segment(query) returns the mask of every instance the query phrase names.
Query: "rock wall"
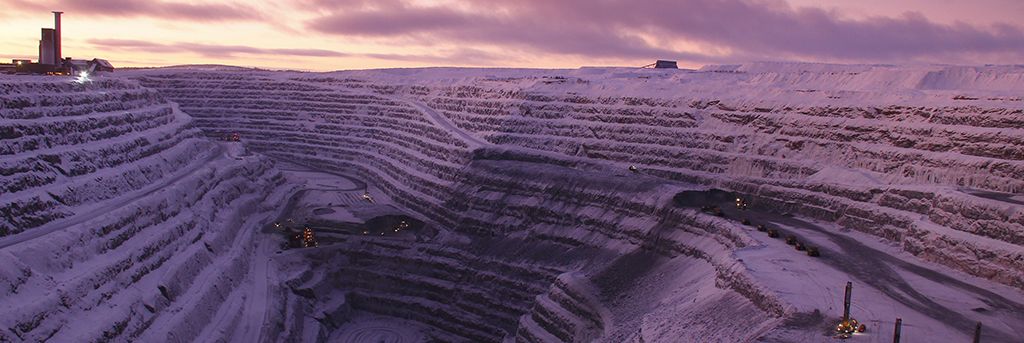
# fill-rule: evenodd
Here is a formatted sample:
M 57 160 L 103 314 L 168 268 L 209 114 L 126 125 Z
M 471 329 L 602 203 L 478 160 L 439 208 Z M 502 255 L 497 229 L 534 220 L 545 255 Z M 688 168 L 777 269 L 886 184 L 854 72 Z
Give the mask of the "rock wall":
M 157 71 L 138 74 L 137 80 L 180 104 L 212 136 L 240 132 L 246 145 L 263 153 L 325 169 L 351 170 L 380 187 L 396 202 L 443 230 L 433 242 L 415 242 L 359 237 L 305 254 L 314 262 L 281 289 L 286 315 L 274 327 L 278 337 L 327 337 L 332 327 L 330 316 L 349 308 L 414 320 L 433 327 L 432 338 L 447 341 L 500 341 L 506 337 L 535 341 L 566 334 L 558 326 L 570 324 L 549 319 L 547 327 L 535 326 L 524 316 L 548 305 L 549 290 L 559 274 L 578 273 L 583 280 L 603 273 L 629 254 L 645 252 L 658 256 L 652 264 L 674 259 L 695 266 L 693 275 L 709 281 L 709 288 L 736 301 L 736 313 L 756 313 L 757 325 L 768 325 L 785 312 L 785 306 L 751 283 L 736 265 L 729 252 L 750 242 L 739 228 L 692 211 L 674 208 L 670 198 L 682 188 L 653 177 L 609 176 L 610 170 L 590 171 L 586 160 L 570 156 L 505 150 L 489 144 L 485 146 L 461 136 L 420 110 L 416 102 L 389 94 L 385 86 L 344 85 L 283 78 L 273 73 L 238 73 L 199 71 L 161 73 Z M 618 313 L 609 317 L 608 330 L 631 331 L 641 323 Z M 706 323 L 694 326 L 695 332 L 740 324 Z M 750 340 L 750 332 L 737 329 L 721 337 Z M 602 337 L 604 328 L 580 333 L 581 337 Z M 341 307 L 324 308 L 324 303 L 346 303 Z
M 484 70 L 371 71 L 318 74 L 253 71 L 168 70 L 141 71 L 133 77 L 181 105 L 210 136 L 241 132 L 246 145 L 270 155 L 326 169 L 349 169 L 383 189 L 392 199 L 443 231 L 434 242 L 396 242 L 370 238 L 350 240 L 315 253 L 314 272 L 297 276 L 283 292 L 288 314 L 276 328 L 282 338 L 299 334 L 326 337 L 332 326 L 324 323 L 323 301 L 300 290 L 344 285 L 327 297 L 352 308 L 416 320 L 435 328 L 435 339 L 462 341 L 573 341 L 598 337 L 610 341 L 638 341 L 660 337 L 698 337 L 709 332 L 732 341 L 745 341 L 789 312 L 786 306 L 752 283 L 730 254 L 751 240 L 726 221 L 672 206 L 671 196 L 688 188 L 720 188 L 745 194 L 755 205 L 831 222 L 890 240 L 919 257 L 1016 287 L 1024 287 L 1021 206 L 984 197 L 1022 190 L 1024 135 L 1014 125 L 1024 121 L 1020 98 L 899 90 L 891 95 L 858 90 L 800 88 L 840 77 L 857 78 L 856 72 L 709 70 L 697 76 L 615 71 L 504 71 Z M 615 275 L 632 273 L 632 280 L 649 280 L 650 287 L 709 293 L 699 299 L 675 296 L 675 302 L 651 304 L 639 289 L 623 286 Z M 656 277 L 674 269 L 689 273 L 665 280 Z M 721 313 L 723 321 L 706 321 L 698 313 Z M 670 330 L 675 324 L 694 328 L 690 333 Z M 956 92 L 992 92 L 981 86 Z M 491 274 L 502 274 L 502 280 L 484 283 Z M 310 316 L 323 319 L 312 322 L 295 319 Z M 732 84 L 732 88 L 692 86 Z M 743 324 L 724 319 L 751 318 Z
M 245 291 L 234 288 L 249 275 L 254 231 L 276 208 L 282 181 L 269 160 L 254 157 L 245 161 L 226 158 L 219 144 L 203 139 L 189 117 L 154 91 L 125 80 L 102 78 L 87 84 L 72 83 L 61 77 L 0 77 L 0 188 L 0 308 L 0 341 L 194 341 L 205 329 L 230 331 L 235 323 L 212 321 L 227 300 Z
M 869 101 L 859 106 L 836 100 L 834 105 L 827 102 L 837 94 L 803 101 L 814 105 L 800 105 L 800 99 L 761 101 L 708 94 L 659 98 L 603 92 L 601 96 L 586 96 L 610 81 L 542 77 L 544 87 L 533 84 L 538 80 L 479 80 L 455 86 L 394 85 L 385 91 L 418 98 L 466 130 L 475 133 L 496 144 L 521 147 L 591 160 L 637 166 L 643 174 L 747 193 L 762 205 L 821 219 L 898 242 L 907 251 L 920 257 L 1019 288 L 1024 287 L 1022 243 L 1024 208 L 1013 203 L 992 201 L 961 190 L 972 189 L 990 193 L 1021 193 L 1024 170 L 1024 132 L 1018 128 L 1024 121 L 1024 109 L 1018 98 L 986 97 L 990 101 L 967 100 L 958 95 L 934 105 L 934 101 Z M 758 84 L 743 86 L 754 90 Z

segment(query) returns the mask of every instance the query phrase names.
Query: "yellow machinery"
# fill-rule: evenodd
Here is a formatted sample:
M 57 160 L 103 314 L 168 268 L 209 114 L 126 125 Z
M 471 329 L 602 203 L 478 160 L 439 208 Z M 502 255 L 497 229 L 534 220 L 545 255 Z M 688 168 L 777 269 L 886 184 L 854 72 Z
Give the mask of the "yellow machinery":
M 312 229 L 306 226 L 303 231 L 301 238 L 303 248 L 304 247 L 318 247 L 318 242 Z

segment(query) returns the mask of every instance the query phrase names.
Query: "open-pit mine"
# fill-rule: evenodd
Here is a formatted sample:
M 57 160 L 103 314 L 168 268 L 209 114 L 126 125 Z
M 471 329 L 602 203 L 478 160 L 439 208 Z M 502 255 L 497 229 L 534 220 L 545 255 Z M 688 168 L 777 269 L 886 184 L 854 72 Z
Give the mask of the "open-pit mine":
M 889 66 L 757 63 L 686 69 L 587 68 L 568 70 L 428 68 L 318 73 L 207 66 L 126 70 L 76 83 L 65 77 L 0 74 L 0 342 L 836 342 L 892 342 L 897 326 L 905 342 L 1023 342 L 1024 329 L 1024 66 Z

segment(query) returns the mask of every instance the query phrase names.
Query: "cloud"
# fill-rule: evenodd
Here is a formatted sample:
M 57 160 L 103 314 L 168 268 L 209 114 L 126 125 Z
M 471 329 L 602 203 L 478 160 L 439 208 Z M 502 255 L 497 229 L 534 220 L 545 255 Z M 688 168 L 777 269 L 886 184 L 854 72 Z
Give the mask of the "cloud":
M 309 23 L 309 27 L 317 32 L 378 38 L 405 37 L 426 42 L 438 40 L 488 44 L 502 46 L 512 45 L 526 49 L 539 49 L 549 52 L 606 57 L 640 57 L 677 55 L 681 53 L 645 44 L 637 37 L 597 23 L 571 22 L 561 22 L 546 16 L 534 16 L 522 14 L 509 16 L 493 15 L 458 10 L 450 7 L 416 7 L 397 1 L 388 1 L 373 7 L 345 8 L 330 15 L 316 19 Z M 684 54 L 693 58 L 706 58 L 697 54 Z
M 183 42 L 166 44 L 137 40 L 113 39 L 92 39 L 87 42 L 101 49 L 169 54 L 174 53 L 191 53 L 210 58 L 230 58 L 242 55 L 277 56 L 321 57 L 363 57 L 382 60 L 410 62 L 421 62 L 442 65 L 468 65 L 489 66 L 494 65 L 494 61 L 504 57 L 486 51 L 468 48 L 443 51 L 435 54 L 368 53 L 347 53 L 329 50 L 311 49 L 262 48 L 249 46 L 208 44 Z
M 221 28 L 221 21 L 241 21 L 275 28 L 271 38 L 256 37 L 244 43 L 204 36 L 205 43 L 180 43 L 193 40 L 183 35 L 156 37 L 162 44 L 105 39 L 93 42 L 114 49 L 161 53 L 187 51 L 207 57 L 274 55 L 308 57 L 367 57 L 384 60 L 451 65 L 485 65 L 518 61 L 520 65 L 569 63 L 618 63 L 626 61 L 646 62 L 657 58 L 681 60 L 684 64 L 727 63 L 756 60 L 791 60 L 868 63 L 931 62 L 952 63 L 1018 63 L 1024 56 L 1024 18 L 1009 24 L 974 24 L 937 22 L 918 12 L 896 13 L 884 16 L 848 16 L 840 10 L 790 6 L 791 0 L 527 0 L 497 2 L 488 0 L 273 0 L 253 1 L 231 0 L 167 0 L 145 1 L 98 0 L 4 0 L 13 11 L 45 11 L 60 9 L 95 20 L 105 20 L 109 17 L 142 17 L 173 21 L 175 25 L 204 25 Z M 272 39 L 291 45 L 293 36 L 319 47 L 328 44 L 374 49 L 373 53 L 356 53 L 319 49 L 280 49 L 261 47 Z M 1012 0 L 980 0 L 979 6 L 999 6 Z M 931 16 L 941 17 L 946 13 L 929 8 Z M 1016 9 L 1006 5 L 1006 12 Z
M 464 0 L 457 6 L 424 6 L 399 0 L 372 3 L 362 0 L 313 0 L 310 5 L 328 13 L 306 23 L 310 29 L 322 33 L 380 39 L 388 38 L 500 46 L 514 46 L 546 53 L 601 57 L 632 58 L 672 57 L 694 62 L 752 59 L 796 59 L 881 62 L 944 58 L 952 59 L 982 56 L 1024 57 L 1024 33 L 1019 26 L 1001 24 L 990 27 L 936 23 L 918 13 L 911 12 L 891 17 L 873 17 L 857 20 L 844 18 L 841 13 L 815 8 L 793 8 L 782 0 L 650 0 L 641 2 L 628 0 L 522 0 L 499 4 L 483 0 Z M 672 48 L 680 42 L 701 48 Z
M 319 49 L 262 48 L 238 45 L 223 45 L 181 42 L 166 44 L 137 40 L 107 39 L 90 39 L 89 43 L 100 48 L 139 51 L 155 53 L 177 53 L 186 52 L 214 58 L 220 58 L 233 57 L 240 54 L 251 55 L 284 56 L 320 57 L 345 57 L 351 55 L 346 53 L 336 51 Z
M 259 11 L 251 6 L 233 3 L 194 3 L 163 1 L 88 0 L 64 0 L 57 2 L 44 3 L 21 0 L 5 0 L 11 3 L 10 9 L 35 12 L 57 10 L 95 16 L 118 17 L 152 17 L 173 20 L 181 19 L 206 22 L 240 20 L 254 20 L 264 17 Z
M 496 65 L 498 61 L 507 61 L 515 58 L 511 56 L 504 56 L 481 50 L 468 48 L 463 48 L 452 51 L 443 52 L 440 54 L 406 54 L 384 53 L 369 53 L 359 54 L 359 56 L 392 61 L 417 62 L 431 63 L 437 65 L 461 65 L 492 66 Z

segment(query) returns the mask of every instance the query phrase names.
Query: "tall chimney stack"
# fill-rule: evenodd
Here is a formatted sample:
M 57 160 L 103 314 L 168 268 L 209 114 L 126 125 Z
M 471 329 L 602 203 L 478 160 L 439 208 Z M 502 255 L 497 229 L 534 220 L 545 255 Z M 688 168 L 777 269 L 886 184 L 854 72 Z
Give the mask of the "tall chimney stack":
M 59 66 L 62 64 L 62 60 L 61 41 L 61 14 L 64 12 L 58 11 L 53 11 L 55 23 L 54 27 L 55 31 L 54 44 L 55 64 Z

